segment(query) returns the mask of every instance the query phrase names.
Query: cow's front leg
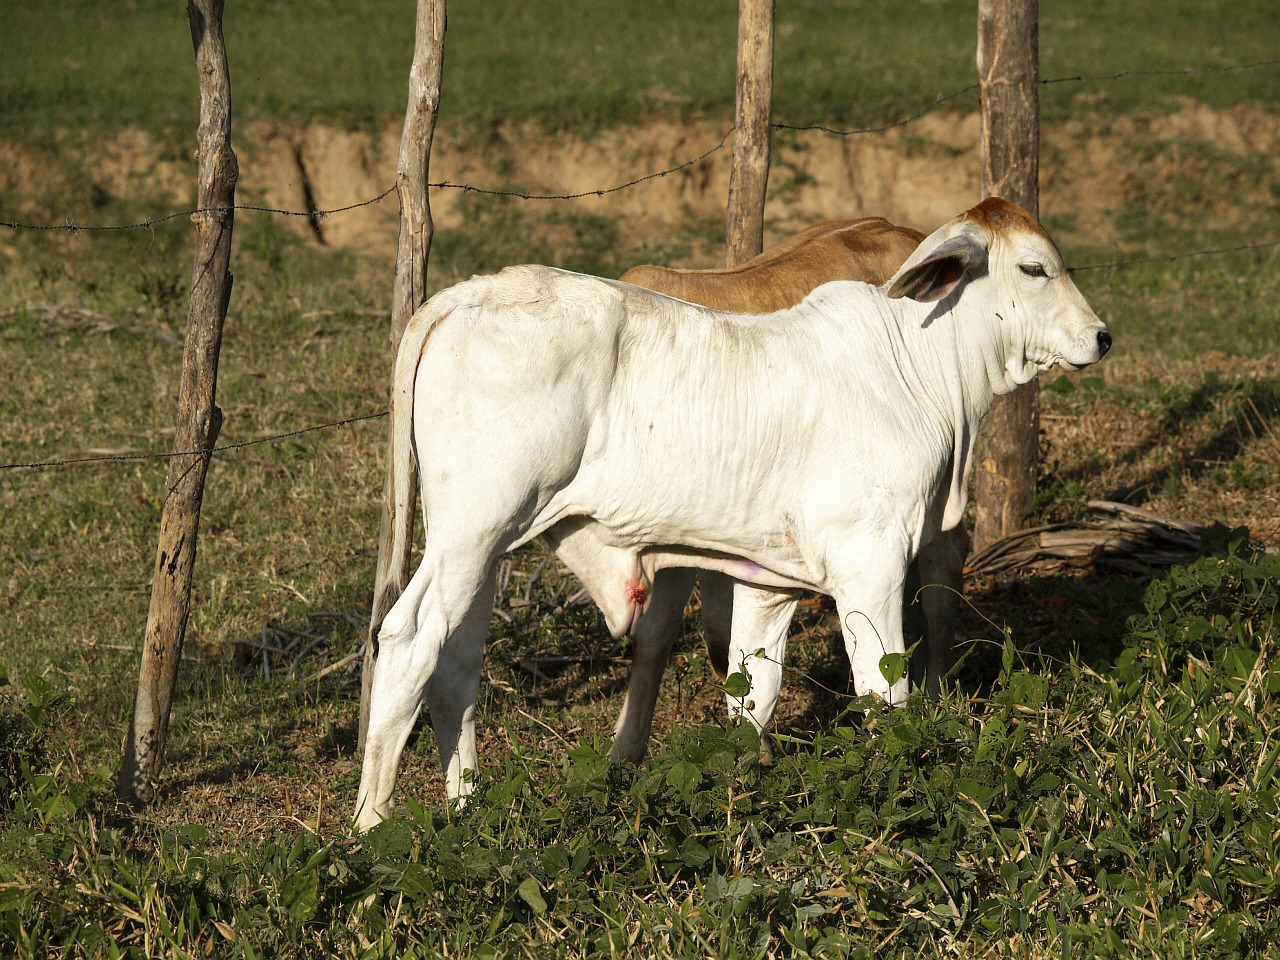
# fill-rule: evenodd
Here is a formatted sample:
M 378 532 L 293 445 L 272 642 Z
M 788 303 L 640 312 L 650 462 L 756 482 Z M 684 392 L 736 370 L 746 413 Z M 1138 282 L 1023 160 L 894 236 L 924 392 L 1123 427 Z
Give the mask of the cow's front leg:
M 970 541 L 964 528 L 961 524 L 950 531 L 942 532 L 920 550 L 908 573 L 907 601 L 910 609 L 918 615 L 908 619 L 913 625 L 912 635 L 907 638 L 912 643 L 923 639 L 923 649 L 913 657 L 912 674 L 915 685 L 934 697 L 941 693 L 943 679 L 953 666 L 955 638 L 962 600 L 964 566 Z
M 728 655 L 728 672 L 731 678 L 738 671 L 746 675 L 750 687 L 741 696 L 735 695 L 731 686 L 727 698 L 730 714 L 748 719 L 763 736 L 775 713 L 781 684 L 788 630 L 800 595 L 793 592 L 781 593 L 734 582 L 732 605 L 732 624 Z
M 895 654 L 905 658 L 905 649 L 902 627 L 902 609 L 907 562 L 906 551 L 891 551 L 880 548 L 854 553 L 860 562 L 858 568 L 838 578 L 834 594 L 855 688 L 859 695 L 874 694 L 893 706 L 905 703 L 909 689 L 906 659 L 882 666 L 884 656 Z M 886 669 L 896 678 L 891 682 L 886 675 Z

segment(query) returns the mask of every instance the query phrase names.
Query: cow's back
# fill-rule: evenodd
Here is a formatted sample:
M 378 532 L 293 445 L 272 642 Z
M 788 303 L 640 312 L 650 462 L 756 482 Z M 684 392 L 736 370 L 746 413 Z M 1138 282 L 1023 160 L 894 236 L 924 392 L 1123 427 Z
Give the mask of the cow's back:
M 622 280 L 714 309 L 744 313 L 767 313 L 795 305 L 820 284 L 834 280 L 853 280 L 880 285 L 889 279 L 924 238 L 919 231 L 890 223 L 880 217 L 820 222 L 738 266 L 714 270 L 677 270 L 647 265 L 635 267 L 623 275 Z

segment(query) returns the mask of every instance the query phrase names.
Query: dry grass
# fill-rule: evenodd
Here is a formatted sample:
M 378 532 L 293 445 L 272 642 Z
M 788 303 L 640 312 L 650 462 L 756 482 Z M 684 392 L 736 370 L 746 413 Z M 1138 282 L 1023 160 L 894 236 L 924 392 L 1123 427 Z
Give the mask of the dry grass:
M 1280 538 L 1280 436 L 1277 432 L 1280 415 L 1280 358 L 1272 352 L 1260 357 L 1233 356 L 1214 351 L 1189 360 L 1137 355 L 1120 350 L 1099 371 L 1106 383 L 1089 397 L 1048 393 L 1043 418 L 1049 476 L 1065 487 L 1084 488 L 1105 499 L 1120 499 L 1166 516 L 1249 527 L 1260 539 Z

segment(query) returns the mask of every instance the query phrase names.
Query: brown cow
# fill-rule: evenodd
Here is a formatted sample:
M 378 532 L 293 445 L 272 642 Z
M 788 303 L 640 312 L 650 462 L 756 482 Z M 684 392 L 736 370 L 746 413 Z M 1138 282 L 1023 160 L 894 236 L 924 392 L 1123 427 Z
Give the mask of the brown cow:
M 732 312 L 765 313 L 796 305 L 816 287 L 831 280 L 858 280 L 878 285 L 887 281 L 925 237 L 914 229 L 897 226 L 880 217 L 823 221 L 732 269 L 682 270 L 649 265 L 637 266 L 626 272 L 621 279 L 684 300 Z

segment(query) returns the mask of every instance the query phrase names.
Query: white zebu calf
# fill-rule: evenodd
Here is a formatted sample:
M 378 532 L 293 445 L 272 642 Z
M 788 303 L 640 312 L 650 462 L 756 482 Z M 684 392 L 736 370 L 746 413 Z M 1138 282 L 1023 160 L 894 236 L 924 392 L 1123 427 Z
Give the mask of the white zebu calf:
M 474 710 L 498 556 L 546 532 L 562 545 L 573 569 L 588 559 L 592 594 L 619 637 L 644 616 L 654 575 L 666 567 L 702 567 L 772 590 L 811 589 L 835 597 L 856 689 L 899 704 L 908 693 L 905 678 L 889 685 L 878 667 L 883 654 L 905 652 L 900 621 L 906 567 L 923 543 L 957 523 L 965 503 L 964 483 L 978 423 L 995 398 L 1056 364 L 1072 370 L 1100 360 L 1111 336 L 1072 284 L 1056 246 L 1032 217 L 993 197 L 928 236 L 884 289 L 849 281 L 823 285 L 797 307 L 760 317 L 720 313 L 626 284 L 530 265 L 467 281 L 437 294 L 410 320 L 394 373 L 396 538 L 406 538 L 410 440 L 420 465 L 427 534 L 422 562 L 381 626 L 356 821 L 363 830 L 388 815 L 399 759 L 424 697 L 428 700 L 450 797 L 466 796 L 475 767 Z M 734 629 L 730 662 L 756 648 Z M 752 722 L 767 723 L 775 705 L 756 698 Z M 786 600 L 760 613 L 756 622 L 791 613 Z
M 888 282 L 925 237 L 919 231 L 873 217 L 819 222 L 746 262 L 727 269 L 684 270 L 645 265 L 628 270 L 620 279 L 714 309 L 754 314 L 769 313 L 799 304 L 816 286 L 835 280 L 856 280 L 877 285 Z M 962 523 L 925 543 L 908 568 L 906 594 L 910 645 L 921 639 L 924 645 L 913 660 L 913 681 L 932 693 L 940 692 L 942 678 L 953 663 L 952 650 L 963 585 L 963 567 L 969 543 Z M 610 754 L 616 760 L 639 762 L 647 751 L 661 678 L 681 626 L 683 608 L 693 582 L 693 570 L 667 569 L 653 582 L 648 610 L 632 632 L 632 672 Z M 777 700 L 772 684 L 782 679 L 776 663 L 783 660 L 789 626 L 790 596 L 772 597 L 756 587 L 704 570 L 699 577 L 703 629 L 712 667 L 720 677 L 742 665 L 728 661 L 732 623 L 769 652 L 770 666 L 756 661 L 751 699 Z

